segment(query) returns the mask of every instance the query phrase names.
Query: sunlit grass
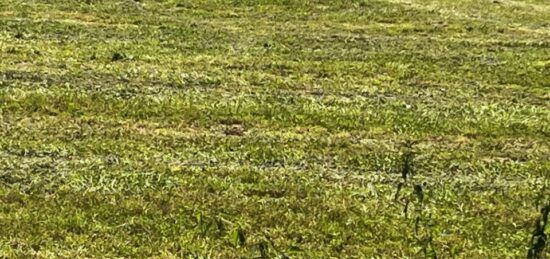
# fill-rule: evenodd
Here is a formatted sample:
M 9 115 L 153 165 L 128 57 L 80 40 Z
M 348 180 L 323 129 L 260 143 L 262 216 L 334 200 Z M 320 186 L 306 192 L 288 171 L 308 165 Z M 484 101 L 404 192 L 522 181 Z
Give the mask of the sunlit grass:
M 527 256 L 529 249 L 541 254 L 540 236 L 550 228 L 538 218 L 548 213 L 550 174 L 549 124 L 550 54 L 550 4 L 542 0 L 519 1 L 383 0 L 344 1 L 258 0 L 222 1 L 38 0 L 28 1 L 4 0 L 0 6 L 0 256 L 11 257 L 291 257 L 427 257 L 494 258 Z

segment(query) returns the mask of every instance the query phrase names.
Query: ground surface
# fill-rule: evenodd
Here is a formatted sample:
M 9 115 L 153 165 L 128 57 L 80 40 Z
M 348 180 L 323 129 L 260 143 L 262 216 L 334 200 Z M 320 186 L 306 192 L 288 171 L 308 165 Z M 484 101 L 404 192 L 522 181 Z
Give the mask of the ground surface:
M 428 256 L 478 258 L 524 257 L 532 243 L 532 233 L 543 206 L 549 200 L 550 76 L 550 2 L 543 0 L 365 0 L 361 1 L 243 0 L 170 0 L 164 1 L 86 0 L 2 0 L 0 10 L 0 257 L 53 257 L 176 256 L 247 257 L 264 256 L 315 257 L 344 256 L 419 257 Z

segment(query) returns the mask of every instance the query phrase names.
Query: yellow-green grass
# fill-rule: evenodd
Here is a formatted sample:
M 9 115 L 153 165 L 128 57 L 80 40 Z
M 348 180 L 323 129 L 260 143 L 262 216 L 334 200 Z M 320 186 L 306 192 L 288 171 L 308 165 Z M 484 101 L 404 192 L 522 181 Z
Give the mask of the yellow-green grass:
M 550 2 L 543 0 L 334 0 L 156 0 L 4 0 L 0 2 L 0 257 L 248 257 L 434 257 L 485 258 L 525 257 L 541 235 L 534 234 L 542 208 L 550 206 Z M 548 250 L 537 248 L 540 255 L 548 255 Z

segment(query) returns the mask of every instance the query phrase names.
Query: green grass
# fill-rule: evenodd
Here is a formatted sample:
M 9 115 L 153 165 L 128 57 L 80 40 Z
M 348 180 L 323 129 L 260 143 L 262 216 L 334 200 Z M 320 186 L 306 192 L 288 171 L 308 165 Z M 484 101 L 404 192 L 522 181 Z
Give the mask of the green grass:
M 533 242 L 532 238 L 543 207 L 550 206 L 550 2 L 543 0 L 326 0 L 140 0 L 4 0 L 0 2 L 0 257 L 246 257 L 431 257 L 488 258 L 525 257 Z M 549 223 L 541 233 L 550 233 Z

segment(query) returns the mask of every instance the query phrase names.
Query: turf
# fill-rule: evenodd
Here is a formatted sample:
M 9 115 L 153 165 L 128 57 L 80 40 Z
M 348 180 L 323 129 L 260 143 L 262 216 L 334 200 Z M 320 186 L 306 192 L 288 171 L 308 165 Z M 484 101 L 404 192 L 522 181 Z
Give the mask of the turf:
M 543 0 L 308 0 L 84 0 L 1 0 L 0 5 L 0 257 L 211 257 L 215 258 L 256 257 L 326 258 L 331 257 L 428 257 L 490 258 L 525 257 L 531 247 L 540 256 L 549 256 L 548 245 L 540 242 L 550 227 L 541 220 L 550 207 L 550 2 Z

